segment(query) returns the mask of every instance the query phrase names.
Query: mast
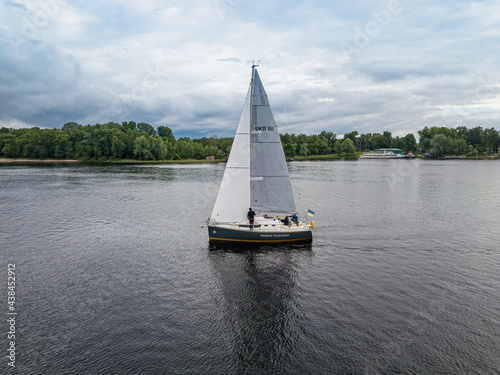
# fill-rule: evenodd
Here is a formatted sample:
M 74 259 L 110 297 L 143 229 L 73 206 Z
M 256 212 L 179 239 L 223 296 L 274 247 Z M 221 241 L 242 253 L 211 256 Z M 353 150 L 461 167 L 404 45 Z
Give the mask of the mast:
M 254 85 L 255 72 L 255 68 L 259 66 L 260 65 L 256 65 L 253 61 L 251 68 L 252 67 L 251 87 L 251 100 L 250 104 L 251 106 L 253 105 L 253 101 Z M 250 123 L 251 125 L 252 123 L 250 120 Z M 250 115 L 250 119 L 251 120 L 251 116 Z
M 250 162 L 251 164 L 252 152 L 251 143 L 252 143 L 251 139 L 252 139 L 251 135 L 252 129 L 253 106 L 254 85 L 255 77 L 255 68 L 259 66 L 255 64 L 255 61 L 253 61 L 251 66 L 252 70 L 251 80 L 250 85 L 250 111 L 249 115 L 248 134 L 248 138 L 249 136 L 248 142 L 250 150 Z M 250 179 L 251 172 L 251 168 L 249 168 L 249 187 L 251 190 L 251 177 Z M 251 193 L 249 196 L 249 207 L 253 206 L 252 202 Z
M 252 124 L 252 120 L 253 110 L 252 111 L 253 105 L 254 86 L 255 76 L 255 68 L 259 66 L 254 63 L 254 60 L 252 63 L 251 69 L 252 67 L 252 73 L 250 85 L 250 115 L 249 130 L 249 134 L 250 136 Z

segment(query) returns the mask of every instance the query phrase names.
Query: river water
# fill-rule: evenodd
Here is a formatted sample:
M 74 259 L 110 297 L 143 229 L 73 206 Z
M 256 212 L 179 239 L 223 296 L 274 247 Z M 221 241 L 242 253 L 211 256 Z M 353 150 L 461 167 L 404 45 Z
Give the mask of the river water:
M 363 160 L 352 161 L 288 163 L 300 215 L 311 209 L 316 213 L 312 245 L 246 246 L 209 246 L 205 220 L 210 214 L 224 170 L 224 164 L 101 166 L 4 166 L 0 168 L 0 256 L 5 292 L 8 263 L 16 263 L 15 369 L 8 368 L 7 297 L 2 297 L 2 354 L 0 373 L 25 374 L 457 374 L 499 374 L 500 368 L 500 162 L 492 161 Z

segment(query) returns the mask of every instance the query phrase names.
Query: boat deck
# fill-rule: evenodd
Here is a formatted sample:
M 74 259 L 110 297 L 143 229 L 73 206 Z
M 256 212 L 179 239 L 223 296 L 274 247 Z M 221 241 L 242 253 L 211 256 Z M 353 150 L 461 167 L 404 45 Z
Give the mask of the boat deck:
M 229 225 L 233 228 L 238 227 L 242 229 L 254 230 L 267 231 L 293 231 L 302 230 L 306 227 L 307 223 L 301 222 L 295 223 L 290 221 L 290 225 L 286 225 L 281 222 L 282 217 L 267 218 L 263 217 L 256 217 L 253 225 L 247 222 L 243 223 L 236 223 Z
M 211 241 L 234 241 L 257 242 L 278 242 L 301 241 L 310 241 L 312 237 L 310 224 L 302 222 L 295 223 L 291 222 L 290 226 L 282 223 L 279 217 L 270 218 L 260 217 L 256 217 L 253 225 L 247 222 L 225 223 L 209 224 L 209 237 Z

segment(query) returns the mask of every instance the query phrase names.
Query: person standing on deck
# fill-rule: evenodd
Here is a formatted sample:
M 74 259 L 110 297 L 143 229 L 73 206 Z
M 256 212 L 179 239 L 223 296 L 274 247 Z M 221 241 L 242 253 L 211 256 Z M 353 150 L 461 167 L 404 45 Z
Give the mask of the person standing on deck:
M 247 218 L 248 218 L 250 224 L 253 225 L 254 223 L 255 212 L 250 208 L 249 209 L 249 210 L 247 214 Z

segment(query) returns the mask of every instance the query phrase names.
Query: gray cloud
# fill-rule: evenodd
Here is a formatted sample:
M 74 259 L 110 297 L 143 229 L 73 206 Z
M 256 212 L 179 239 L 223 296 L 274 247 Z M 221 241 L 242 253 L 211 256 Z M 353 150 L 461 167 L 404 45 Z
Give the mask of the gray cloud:
M 169 2 L 147 0 L 138 4 L 115 0 L 104 3 L 78 3 L 56 0 L 40 1 L 6 1 L 0 7 L 0 125 L 27 124 L 57 128 L 69 121 L 88 123 L 134 120 L 170 126 L 176 136 L 233 136 L 249 82 L 251 60 L 261 60 L 260 72 L 281 131 L 312 134 L 326 130 L 341 134 L 355 130 L 361 133 L 389 130 L 395 134 L 415 133 L 424 126 L 498 126 L 500 94 L 499 54 L 494 47 L 500 43 L 500 5 L 496 2 L 407 2 L 392 0 L 382 3 L 371 1 L 348 2 L 292 1 L 255 2 L 232 0 Z

